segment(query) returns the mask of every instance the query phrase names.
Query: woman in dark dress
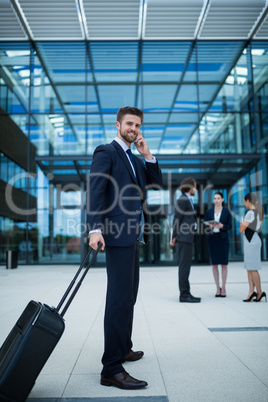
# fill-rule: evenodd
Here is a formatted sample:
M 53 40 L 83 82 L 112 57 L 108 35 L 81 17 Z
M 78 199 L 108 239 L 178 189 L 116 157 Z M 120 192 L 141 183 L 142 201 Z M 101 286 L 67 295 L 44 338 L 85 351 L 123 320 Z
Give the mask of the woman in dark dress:
M 205 221 L 213 221 L 218 223 L 210 223 L 208 224 L 211 230 L 208 236 L 208 243 L 209 251 L 212 267 L 213 274 L 217 289 L 215 297 L 226 297 L 226 288 L 227 272 L 229 249 L 229 243 L 228 232 L 232 227 L 232 220 L 230 212 L 228 208 L 223 206 L 224 200 L 223 194 L 220 192 L 216 192 L 213 197 L 214 203 L 214 207 L 207 210 L 205 217 Z M 222 265 L 222 285 L 220 288 L 219 278 L 219 274 L 218 265 Z

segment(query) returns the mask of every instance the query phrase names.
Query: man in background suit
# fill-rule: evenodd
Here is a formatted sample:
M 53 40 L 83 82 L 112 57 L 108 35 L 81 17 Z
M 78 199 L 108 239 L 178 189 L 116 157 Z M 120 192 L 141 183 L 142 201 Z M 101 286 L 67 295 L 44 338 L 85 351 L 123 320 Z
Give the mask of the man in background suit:
M 103 368 L 101 374 L 101 384 L 108 386 L 112 385 L 124 389 L 135 389 L 142 388 L 148 385 L 146 381 L 140 381 L 130 376 L 124 369 L 122 365 L 125 361 L 134 361 L 140 359 L 143 355 L 143 351 L 133 352 L 132 347 L 132 329 L 134 306 L 137 296 L 139 281 L 139 252 L 137 240 L 146 243 L 146 234 L 143 230 L 146 217 L 142 207 L 146 199 L 146 186 L 162 188 L 162 175 L 155 157 L 151 154 L 148 146 L 141 134 L 140 129 L 143 119 L 143 112 L 135 107 L 126 107 L 118 110 L 116 123 L 117 131 L 117 136 L 111 144 L 101 145 L 95 149 L 89 179 L 87 202 L 88 223 L 90 236 L 90 246 L 96 250 L 99 242 L 103 243 L 102 249 L 106 248 L 107 288 L 104 324 L 104 353 L 102 358 Z M 138 157 L 132 154 L 130 147 L 132 143 L 145 159 L 145 163 Z
M 190 290 L 189 278 L 192 259 L 192 252 L 195 235 L 197 228 L 196 212 L 191 197 L 196 193 L 196 183 L 194 179 L 190 177 L 183 180 L 180 187 L 182 194 L 177 201 L 175 208 L 175 213 L 174 217 L 172 238 L 170 242 L 170 246 L 175 246 L 176 242 L 178 245 L 179 271 L 179 279 L 180 301 L 181 302 L 197 303 L 201 301 L 201 298 L 192 296 Z

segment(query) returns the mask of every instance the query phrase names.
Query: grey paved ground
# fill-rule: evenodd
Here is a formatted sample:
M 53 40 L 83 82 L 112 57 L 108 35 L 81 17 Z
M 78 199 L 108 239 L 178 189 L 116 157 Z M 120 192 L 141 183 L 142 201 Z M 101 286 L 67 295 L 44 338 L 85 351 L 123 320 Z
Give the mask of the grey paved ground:
M 177 271 L 176 267 L 142 268 L 140 290 L 136 308 L 133 339 L 136 350 L 144 349 L 145 355 L 139 362 L 125 363 L 125 369 L 132 375 L 149 383 L 146 389 L 134 391 L 126 391 L 111 387 L 104 387 L 99 384 L 100 363 L 103 347 L 103 317 L 106 283 L 106 274 L 104 269 L 92 269 L 66 315 L 66 329 L 61 340 L 41 373 L 29 398 L 29 402 L 79 402 L 121 402 L 125 401 L 138 402 L 226 402 L 249 401 L 268 402 L 268 303 L 243 303 L 242 299 L 246 297 L 248 292 L 247 276 L 241 263 L 231 263 L 229 269 L 227 292 L 227 298 L 215 298 L 215 289 L 210 266 L 192 266 L 191 278 L 192 294 L 203 297 L 201 304 L 183 304 L 178 302 Z M 73 266 L 21 266 L 16 270 L 8 270 L 0 266 L 0 343 L 1 345 L 28 301 L 32 299 L 44 302 L 51 305 L 56 305 L 77 267 Z M 263 288 L 268 294 L 268 264 L 266 261 L 261 272 Z

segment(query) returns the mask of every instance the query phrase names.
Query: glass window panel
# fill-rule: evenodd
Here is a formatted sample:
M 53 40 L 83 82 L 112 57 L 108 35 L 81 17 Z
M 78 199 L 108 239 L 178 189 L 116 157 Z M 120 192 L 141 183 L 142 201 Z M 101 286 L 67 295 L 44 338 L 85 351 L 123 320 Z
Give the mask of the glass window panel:
M 61 85 L 57 86 L 57 91 L 66 112 L 67 113 L 85 113 L 85 93 L 86 89 L 85 85 L 65 86 Z
M 102 114 L 102 117 L 105 124 L 114 124 L 115 126 L 116 122 L 116 112 L 118 111 L 116 111 L 110 114 Z
M 20 177 L 21 168 L 17 165 L 15 165 L 15 174 L 16 178 L 14 184 L 14 185 L 16 188 L 20 188 L 21 184 L 21 181 L 19 175 Z
M 180 125 L 168 125 L 167 127 L 165 136 L 168 137 L 172 137 L 176 136 L 179 139 L 183 139 L 181 138 L 188 139 L 189 135 L 191 135 L 195 127 L 195 125 L 186 124 L 182 124 Z
M 197 42 L 198 56 L 198 78 L 200 82 L 204 81 L 213 82 L 221 82 L 225 79 L 235 63 L 239 55 L 242 51 L 245 42 L 241 41 L 231 41 L 227 42 L 217 41 L 211 42 L 204 41 L 200 42 Z
M 174 112 L 179 111 L 197 111 L 198 109 L 197 89 L 197 85 L 180 85 L 179 90 L 174 106 L 173 110 Z
M 69 83 L 77 83 L 84 84 L 86 79 L 86 72 L 85 68 L 86 60 L 86 53 L 85 42 L 74 41 L 76 42 L 37 42 L 37 48 L 43 61 L 44 61 L 48 73 L 55 84 L 62 83 L 68 84 Z M 87 75 L 87 81 L 92 83 L 92 75 L 88 62 L 87 64 L 88 68 Z
M 167 122 L 168 118 L 168 113 L 161 112 L 153 113 L 146 113 L 145 111 L 144 116 L 144 118 L 143 125 L 144 123 L 149 124 L 164 124 Z
M 236 65 L 235 65 L 226 79 L 224 84 L 217 95 L 217 96 L 210 109 L 210 111 L 221 111 L 225 112 L 230 111 L 250 110 L 253 108 L 252 93 L 252 81 L 251 77 L 250 56 L 250 46 L 248 46 L 243 52 Z
M 91 85 L 88 85 L 87 88 L 87 112 L 90 113 L 99 113 L 100 111 L 99 103 L 98 102 L 95 87 Z
M 62 105 L 59 104 L 59 101 L 53 88 L 47 75 L 43 68 L 42 64 L 36 53 L 34 57 L 32 88 L 31 93 L 31 111 L 35 113 L 49 113 L 62 112 Z
M 1 154 L 1 180 L 5 181 L 6 183 L 8 180 L 8 158 L 3 154 Z
M 14 179 L 15 171 L 15 163 L 11 160 L 9 160 L 8 163 L 8 181 L 9 181 L 13 179 Z
M 165 153 L 166 152 L 170 154 L 175 150 L 173 149 L 183 151 L 188 141 L 191 134 L 194 130 L 195 126 L 193 125 L 189 125 L 183 124 L 181 125 L 169 125 L 166 130 L 163 139 L 161 146 L 161 148 L 165 149 Z
M 262 111 L 268 111 L 268 43 L 263 41 L 252 41 L 252 48 L 251 52 L 252 56 L 253 74 L 254 82 L 254 88 L 257 98 L 256 104 L 257 110 Z
M 108 141 L 105 137 L 103 127 L 102 125 L 91 125 L 88 127 L 87 142 L 87 152 L 88 156 L 93 154 L 96 147 L 107 142 L 111 142 L 111 141 L 116 135 L 116 127 L 113 131 L 113 138 L 111 138 Z
M 185 112 L 183 113 L 178 113 L 172 112 L 169 119 L 169 123 L 198 123 L 198 113 Z
M 254 134 L 252 131 L 252 116 L 247 113 L 240 114 L 236 113 L 220 114 L 206 114 L 203 118 L 200 124 L 201 148 L 203 153 L 234 153 L 251 152 L 252 146 L 254 143 Z
M 175 93 L 176 95 L 177 85 L 172 85 L 166 84 L 168 85 L 144 85 L 143 92 L 143 105 L 139 105 L 137 106 L 148 112 L 157 111 L 161 112 L 162 111 L 170 111 L 174 101 Z
M 81 206 L 81 192 L 79 191 L 72 191 L 64 192 L 66 191 L 61 191 L 60 196 L 60 204 L 62 207 L 67 206 Z
M 170 191 L 168 190 L 148 190 L 147 195 L 147 204 L 150 205 L 169 205 L 170 203 Z
M 101 109 L 103 113 L 111 112 L 115 113 L 114 121 L 116 122 L 116 114 L 119 108 L 129 105 L 135 105 L 135 93 L 136 89 L 135 85 L 99 85 L 98 88 L 100 99 Z
M 100 124 L 102 120 L 101 119 L 101 115 L 99 114 L 88 114 L 87 117 L 87 123 L 90 124 Z
M 89 44 L 95 76 L 96 82 L 134 82 L 137 80 L 138 72 L 138 60 L 139 46 L 138 42 L 96 42 Z
M 2 71 L 0 83 L 1 102 L 1 106 L 6 112 L 13 113 L 23 113 L 28 110 L 29 87 L 30 83 L 30 43 L 24 43 L 0 42 L 0 67 Z
M 191 137 L 186 147 L 183 151 L 183 153 L 190 154 L 200 153 L 200 140 L 199 142 L 200 135 L 198 130 L 195 130 L 195 131 Z
M 200 111 L 206 111 L 208 108 L 210 104 L 216 95 L 220 87 L 216 85 L 210 84 L 208 85 L 199 85 L 199 99 Z
M 142 80 L 145 82 L 160 81 L 177 81 L 181 80 L 185 65 L 191 46 L 191 42 L 144 42 L 142 50 Z
M 197 81 L 197 61 L 196 52 L 196 48 L 195 46 L 192 50 L 191 57 L 188 64 L 186 72 L 183 78 L 183 81 L 186 82 L 192 82 L 196 83 Z
M 50 114 L 48 115 L 33 115 L 31 122 L 30 135 L 31 140 L 36 147 L 39 155 L 47 155 L 53 151 L 53 154 L 80 154 L 85 152 L 85 125 L 72 124 L 71 119 L 69 116 L 58 114 Z
M 248 153 L 252 152 L 252 147 L 254 153 L 255 151 L 254 147 L 256 142 L 255 133 L 254 114 L 242 113 L 240 116 L 240 118 L 237 123 L 238 127 L 241 131 L 241 145 L 242 151 Z
M 112 141 L 117 135 L 117 130 L 115 124 L 111 125 L 105 124 L 104 128 L 105 138 L 105 142 L 108 143 Z

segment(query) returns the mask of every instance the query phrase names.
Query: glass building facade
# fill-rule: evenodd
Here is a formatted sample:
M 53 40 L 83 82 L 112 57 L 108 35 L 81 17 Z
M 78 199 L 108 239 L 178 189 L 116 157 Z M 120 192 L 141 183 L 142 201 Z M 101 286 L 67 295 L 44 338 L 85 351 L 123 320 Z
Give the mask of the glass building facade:
M 148 194 L 148 207 L 151 212 L 150 221 L 155 227 L 146 246 L 141 246 L 141 263 L 161 265 L 177 263 L 175 253 L 169 246 L 170 232 L 174 211 L 174 203 L 179 194 L 179 183 L 187 176 L 196 177 L 198 191 L 194 200 L 198 213 L 199 230 L 193 256 L 195 263 L 209 263 L 209 259 L 203 225 L 204 213 L 211 204 L 215 190 L 222 191 L 233 216 L 233 226 L 230 236 L 230 260 L 243 260 L 242 237 L 238 231 L 240 217 L 244 214 L 243 196 L 250 191 L 256 192 L 264 209 L 262 258 L 267 260 L 268 216 L 268 41 L 210 41 L 206 40 L 170 41 L 102 41 L 91 41 L 70 41 L 0 42 L 0 185 L 1 189 L 0 208 L 0 263 L 5 264 L 5 252 L 11 249 L 19 252 L 19 263 L 77 263 L 87 248 L 86 217 L 86 185 L 94 150 L 98 145 L 111 142 L 116 135 L 116 112 L 121 106 L 132 105 L 144 110 L 142 132 L 152 152 L 158 158 L 164 177 L 164 190 Z M 99 253 L 98 264 L 104 263 L 104 253 Z

